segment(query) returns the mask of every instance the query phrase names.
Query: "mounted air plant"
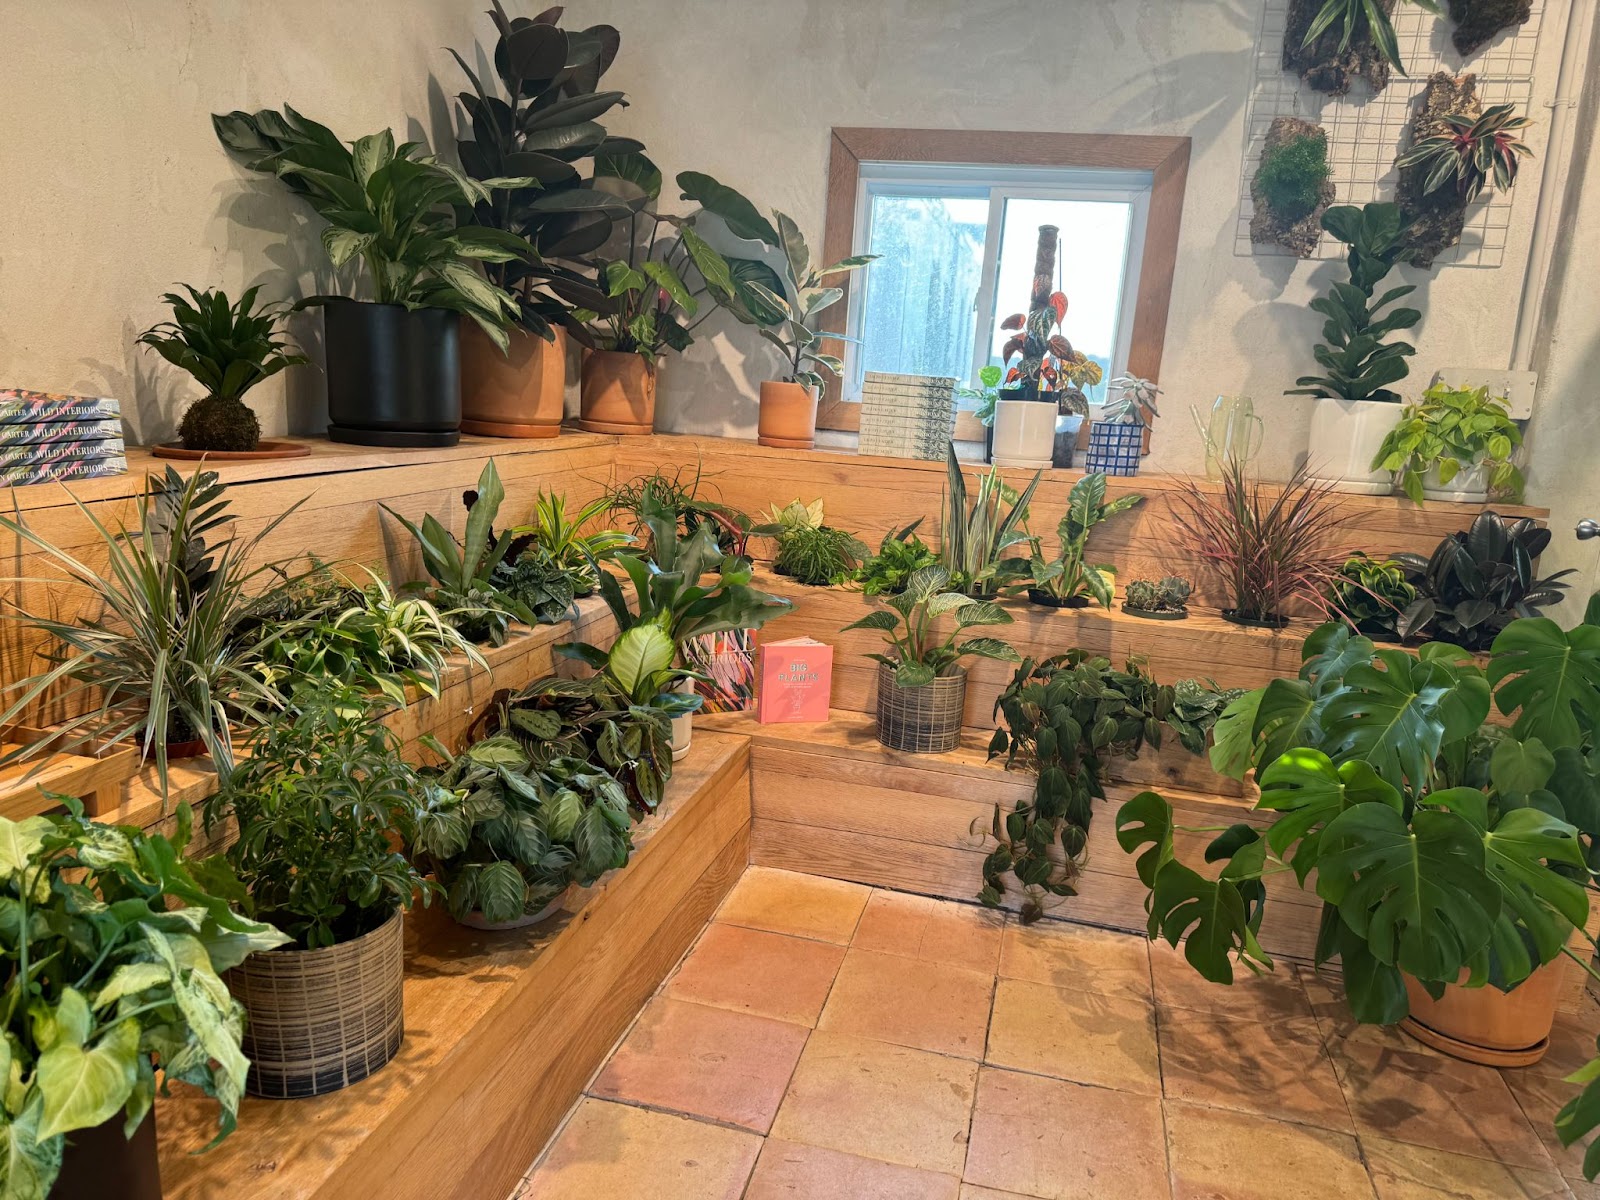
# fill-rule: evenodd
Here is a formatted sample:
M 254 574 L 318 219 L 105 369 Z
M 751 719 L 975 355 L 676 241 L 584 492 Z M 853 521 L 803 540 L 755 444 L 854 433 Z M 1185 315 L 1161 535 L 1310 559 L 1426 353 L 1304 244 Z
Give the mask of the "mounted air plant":
M 1388 85 L 1391 70 L 1406 74 L 1391 16 L 1402 0 L 1291 0 L 1284 42 L 1283 67 L 1297 73 L 1310 88 L 1333 95 L 1345 95 L 1356 78 L 1364 79 L 1375 94 Z M 1408 0 L 1418 6 L 1438 15 L 1437 0 Z

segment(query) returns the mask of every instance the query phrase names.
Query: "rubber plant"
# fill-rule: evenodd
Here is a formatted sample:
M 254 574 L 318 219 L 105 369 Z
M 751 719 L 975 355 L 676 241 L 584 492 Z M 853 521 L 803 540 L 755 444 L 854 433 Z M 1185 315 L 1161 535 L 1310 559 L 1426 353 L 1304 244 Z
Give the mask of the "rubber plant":
M 1371 469 L 1393 471 L 1397 485 L 1414 503 L 1423 504 L 1425 479 L 1435 471 L 1440 486 L 1448 486 L 1463 470 L 1485 469 L 1490 493 L 1515 503 L 1521 500 L 1524 483 L 1522 473 L 1511 459 L 1515 449 L 1523 443 L 1521 430 L 1511 418 L 1505 400 L 1490 394 L 1488 387 L 1454 388 L 1442 382 L 1429 387 L 1420 400 L 1405 407 L 1400 422 L 1387 435 L 1373 459 Z
M 1108 564 L 1089 564 L 1086 559 L 1090 534 L 1101 523 L 1141 503 L 1143 495 L 1130 494 L 1106 500 L 1107 478 L 1098 472 L 1081 477 L 1069 491 L 1066 510 L 1056 530 L 1058 549 L 1055 558 L 1045 558 L 1040 538 L 1031 538 L 1032 554 L 1026 564 L 1028 579 L 1006 588 L 1008 592 L 1040 593 L 1047 599 L 1060 604 L 1083 603 L 1090 597 L 1103 608 L 1110 608 L 1113 596 L 1115 569 Z

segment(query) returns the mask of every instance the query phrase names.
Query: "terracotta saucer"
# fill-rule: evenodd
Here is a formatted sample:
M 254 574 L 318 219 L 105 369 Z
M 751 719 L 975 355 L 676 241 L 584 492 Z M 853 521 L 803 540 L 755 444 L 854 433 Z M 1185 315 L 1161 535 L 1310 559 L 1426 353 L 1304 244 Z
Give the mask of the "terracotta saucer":
M 305 443 L 285 440 L 261 439 L 256 450 L 248 451 L 204 451 L 188 449 L 180 443 L 167 443 L 154 446 L 151 452 L 158 458 L 192 461 L 205 460 L 211 462 L 251 461 L 296 458 L 311 455 L 311 446 Z

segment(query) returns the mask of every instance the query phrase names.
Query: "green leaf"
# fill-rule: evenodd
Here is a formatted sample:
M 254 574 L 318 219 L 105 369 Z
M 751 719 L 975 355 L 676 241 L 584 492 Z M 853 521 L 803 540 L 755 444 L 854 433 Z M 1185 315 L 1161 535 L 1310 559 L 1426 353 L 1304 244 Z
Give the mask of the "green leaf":
M 1203 977 L 1216 983 L 1231 984 L 1234 976 L 1233 959 L 1252 968 L 1271 967 L 1272 962 L 1256 941 L 1239 886 L 1229 879 L 1210 881 L 1178 861 L 1167 862 L 1157 873 L 1150 900 L 1151 924 L 1173 946 L 1182 945 L 1186 959 Z
M 45 1200 L 55 1183 L 62 1162 L 63 1142 L 60 1137 L 40 1138 L 39 1133 L 42 1105 L 37 1098 L 24 1108 L 21 1114 L 0 1124 L 4 1139 L 3 1152 L 0 1156 L 0 1185 L 7 1200 Z
M 1591 727 L 1600 723 L 1600 628 L 1585 623 L 1565 632 L 1550 618 L 1534 617 L 1514 620 L 1495 638 L 1486 672 L 1495 690 L 1495 704 L 1503 714 L 1516 716 L 1513 731 L 1521 738 L 1536 735 L 1550 748 L 1579 744 L 1582 733 L 1578 718 L 1581 713 Z
M 617 638 L 610 652 L 607 671 L 636 702 L 642 700 L 640 689 L 670 667 L 677 650 L 670 635 L 657 624 L 639 624 L 625 631 Z
M 682 172 L 677 177 L 682 199 L 693 201 L 709 212 L 721 217 L 735 237 L 759 240 L 775 248 L 782 247 L 782 240 L 770 222 L 766 220 L 746 197 L 708 175 L 697 172 Z
M 1117 840 L 1123 851 L 1132 854 L 1141 847 L 1149 847 L 1136 856 L 1135 864 L 1139 877 L 1146 887 L 1153 887 L 1158 872 L 1174 858 L 1173 837 L 1174 821 L 1171 805 L 1154 791 L 1146 791 L 1125 802 L 1117 812 Z
M 44 1099 L 38 1136 L 40 1140 L 96 1126 L 110 1119 L 122 1107 L 135 1085 L 139 1047 L 139 1023 L 135 1018 L 117 1022 L 90 1048 L 59 1041 L 40 1056 L 36 1071 L 36 1084 Z
M 1520 795 L 1544 788 L 1550 780 L 1556 766 L 1555 758 L 1539 739 L 1531 737 L 1523 742 L 1514 737 L 1505 737 L 1497 743 L 1490 760 L 1490 777 L 1497 792 L 1503 795 Z
M 526 885 L 520 872 L 512 862 L 501 860 L 483 866 L 478 872 L 477 891 L 478 905 L 484 917 L 491 922 L 509 921 L 523 914 L 526 895 Z
M 1321 831 L 1334 819 L 1356 804 L 1383 804 L 1398 813 L 1403 810 L 1400 792 L 1377 776 L 1369 765 L 1360 759 L 1335 766 L 1323 752 L 1304 748 L 1284 754 L 1261 773 L 1259 808 L 1284 814 L 1268 829 L 1267 840 L 1274 854 L 1283 857 L 1299 843 L 1290 862 L 1302 885 L 1317 863 Z

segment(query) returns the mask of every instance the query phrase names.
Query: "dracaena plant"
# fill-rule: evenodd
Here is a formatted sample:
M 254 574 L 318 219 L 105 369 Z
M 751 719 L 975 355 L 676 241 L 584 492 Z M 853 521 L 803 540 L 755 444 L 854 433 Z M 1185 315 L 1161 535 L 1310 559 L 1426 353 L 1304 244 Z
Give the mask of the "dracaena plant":
M 951 584 L 980 598 L 996 596 L 1001 588 L 1020 574 L 1026 573 L 1025 562 L 1005 552 L 1030 540 L 1026 528 L 1028 507 L 1043 472 L 1038 472 L 1020 494 L 1009 488 L 996 466 L 980 477 L 976 494 L 970 494 L 952 443 L 947 449 L 947 476 L 940 560 L 949 573 Z
M 566 498 L 559 492 L 541 490 L 537 493 L 530 520 L 507 531 L 512 540 L 527 538 L 529 548 L 541 552 L 565 572 L 577 597 L 590 596 L 598 585 L 597 575 L 601 564 L 634 540 L 630 535 L 614 529 L 596 529 L 584 532 L 611 508 L 611 497 L 605 494 L 596 497 L 569 512 Z
M 1521 159 L 1532 155 L 1531 149 L 1520 140 L 1520 131 L 1531 125 L 1531 119 L 1515 114 L 1514 104 L 1494 105 L 1475 117 L 1465 114 L 1445 114 L 1442 118 L 1445 130 L 1418 141 L 1396 159 L 1397 167 L 1417 167 L 1423 171 L 1422 193 L 1429 194 L 1452 188 L 1465 204 L 1472 202 L 1491 181 L 1497 189 L 1505 191 L 1515 184 Z
M 1428 389 L 1420 401 L 1407 405 L 1399 423 L 1388 433 L 1372 461 L 1371 469 L 1393 471 L 1397 483 L 1412 501 L 1422 505 L 1425 477 L 1436 468 L 1440 484 L 1447 485 L 1463 470 L 1486 467 L 1490 490 L 1515 502 L 1520 499 L 1524 481 L 1520 470 L 1511 460 L 1514 450 L 1522 444 L 1522 434 L 1503 399 L 1490 395 L 1488 387 L 1455 388 L 1439 382 Z
M 273 175 L 306 200 L 326 222 L 321 244 L 335 269 L 359 262 L 375 301 L 417 308 L 443 308 L 473 319 L 502 350 L 508 345 L 506 327 L 521 311 L 515 297 L 480 274 L 479 265 L 513 262 L 531 255 L 527 241 L 509 231 L 492 227 L 459 225 L 454 207 L 489 203 L 496 188 L 525 185 L 525 178 L 476 180 L 430 154 L 416 141 L 397 145 L 389 129 L 346 145 L 329 129 L 285 106 L 282 112 L 266 109 L 253 115 L 238 111 L 213 117 L 213 127 L 224 147 L 249 170 Z
M 1067 509 L 1057 527 L 1058 551 L 1054 558 L 1045 558 L 1039 538 L 1032 539 L 1033 554 L 1027 564 L 1028 579 L 1008 587 L 1010 592 L 1039 590 L 1060 601 L 1080 600 L 1087 595 L 1107 609 L 1111 605 L 1115 572 L 1109 564 L 1090 565 L 1086 560 L 1090 533 L 1102 522 L 1141 503 L 1142 495 L 1132 494 L 1107 501 L 1106 496 L 1106 477 L 1099 473 L 1091 473 L 1078 480 L 1069 492 Z
M 1337 30 L 1339 37 L 1337 48 L 1340 55 L 1348 50 L 1353 41 L 1369 40 L 1388 63 L 1402 75 L 1406 74 L 1404 64 L 1400 56 L 1398 42 L 1389 13 L 1379 0 L 1324 0 L 1310 24 L 1303 40 L 1302 47 L 1309 47 L 1327 32 Z M 1435 0 L 1408 0 L 1435 15 L 1441 12 Z
M 1011 662 L 1018 661 L 1017 651 L 999 638 L 966 636 L 967 629 L 1012 624 L 1013 617 L 994 601 L 975 600 L 962 592 L 950 590 L 951 574 L 943 565 L 924 568 L 912 574 L 904 591 L 885 598 L 887 610 L 878 610 L 842 628 L 846 630 L 867 629 L 884 633 L 888 653 L 872 653 L 867 656 L 894 668 L 896 682 L 903 687 L 920 687 L 931 683 L 938 677 L 955 673 L 962 659 L 972 657 Z
M 1314 355 L 1324 374 L 1299 377 L 1289 393 L 1350 400 L 1400 402 L 1400 396 L 1388 387 L 1409 375 L 1408 358 L 1416 352 L 1408 342 L 1385 342 L 1389 335 L 1415 326 L 1422 318 L 1417 308 L 1389 307 L 1415 290 L 1414 285 L 1400 285 L 1375 295 L 1378 284 L 1399 264 L 1408 261 L 1413 252 L 1406 246 L 1400 207 L 1394 203 L 1372 203 L 1362 206 L 1331 206 L 1323 215 L 1321 227 L 1347 246 L 1348 281 L 1334 283 L 1328 294 L 1312 301 L 1310 307 L 1327 318 L 1322 329 L 1323 344 L 1314 347 Z

